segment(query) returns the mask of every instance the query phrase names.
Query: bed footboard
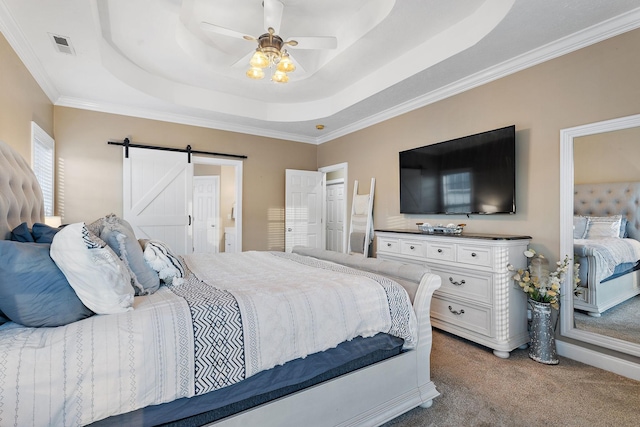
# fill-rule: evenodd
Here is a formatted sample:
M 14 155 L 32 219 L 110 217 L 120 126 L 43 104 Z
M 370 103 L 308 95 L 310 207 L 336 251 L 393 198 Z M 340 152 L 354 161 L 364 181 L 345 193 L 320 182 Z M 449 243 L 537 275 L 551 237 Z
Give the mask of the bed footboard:
M 579 263 L 587 268 L 587 280 L 586 287 L 580 287 L 581 291 L 579 295 L 574 296 L 574 309 L 585 311 L 589 315 L 595 317 L 600 317 L 603 312 L 639 294 L 640 294 L 640 270 L 633 271 L 603 283 L 597 280 L 596 268 L 597 268 L 596 258 L 592 251 L 586 250 L 584 256 L 577 259 Z
M 212 424 L 219 427 L 252 425 L 271 426 L 291 425 L 320 426 L 376 426 L 392 419 L 418 406 L 430 407 L 434 398 L 440 395 L 430 377 L 430 359 L 432 343 L 432 331 L 430 317 L 431 298 L 441 284 L 440 276 L 430 273 L 428 269 L 405 264 L 385 261 L 384 269 L 393 278 L 400 278 L 414 295 L 413 305 L 417 318 L 419 330 L 417 347 L 386 360 L 315 386 L 270 403 L 244 412 Z M 374 259 L 368 259 L 326 251 L 312 250 L 316 257 L 382 274 L 382 265 Z M 302 254 L 305 250 L 294 247 L 294 252 Z

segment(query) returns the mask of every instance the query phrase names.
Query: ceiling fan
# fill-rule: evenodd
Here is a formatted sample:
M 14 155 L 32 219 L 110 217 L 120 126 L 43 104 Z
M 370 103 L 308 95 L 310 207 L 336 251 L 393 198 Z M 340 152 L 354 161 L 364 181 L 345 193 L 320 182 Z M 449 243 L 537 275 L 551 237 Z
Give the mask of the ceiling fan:
M 257 37 L 252 36 L 207 22 L 200 22 L 203 30 L 223 35 L 257 42 L 258 46 L 249 63 L 250 67 L 246 74 L 253 79 L 262 79 L 264 75 L 264 69 L 270 67 L 275 69 L 270 80 L 281 83 L 286 83 L 289 79 L 287 73 L 295 71 L 296 67 L 287 51 L 286 46 L 301 49 L 335 49 L 337 45 L 337 38 L 328 36 L 324 37 L 295 36 L 286 40 L 278 35 L 285 5 L 279 0 L 263 0 L 264 16 L 264 26 L 267 32 Z

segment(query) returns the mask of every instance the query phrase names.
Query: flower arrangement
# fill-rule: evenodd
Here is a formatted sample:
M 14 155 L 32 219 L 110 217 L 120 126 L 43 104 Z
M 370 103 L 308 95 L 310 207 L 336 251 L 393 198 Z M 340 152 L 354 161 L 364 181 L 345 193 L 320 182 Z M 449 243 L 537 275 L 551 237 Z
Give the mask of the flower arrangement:
M 564 260 L 556 262 L 557 266 L 556 271 L 550 271 L 548 267 L 549 262 L 542 254 L 538 254 L 534 249 L 529 249 L 523 253 L 528 259 L 528 265 L 527 269 L 520 269 L 516 270 L 512 265 L 508 264 L 508 269 L 516 272 L 512 277 L 527 294 L 529 298 L 537 302 L 550 303 L 553 308 L 559 309 L 559 302 L 561 285 L 564 280 L 567 271 L 571 263 L 569 257 L 565 256 Z M 574 262 L 574 293 L 576 287 L 580 280 L 578 274 L 579 264 Z

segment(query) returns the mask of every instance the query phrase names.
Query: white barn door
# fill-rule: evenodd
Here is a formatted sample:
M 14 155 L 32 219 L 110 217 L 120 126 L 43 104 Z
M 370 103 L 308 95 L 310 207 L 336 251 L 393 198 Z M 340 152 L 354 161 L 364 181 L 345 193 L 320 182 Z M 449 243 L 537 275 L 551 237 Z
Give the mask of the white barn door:
M 315 171 L 292 170 L 286 169 L 285 212 L 285 252 L 291 252 L 294 246 L 300 245 L 318 248 L 324 248 L 323 218 L 324 182 L 324 173 Z
M 156 239 L 165 242 L 176 254 L 187 254 L 193 252 L 191 224 L 191 218 L 193 186 L 193 164 L 187 162 L 187 153 L 182 153 L 129 147 L 129 157 L 123 159 L 123 216 L 133 227 L 137 238 Z

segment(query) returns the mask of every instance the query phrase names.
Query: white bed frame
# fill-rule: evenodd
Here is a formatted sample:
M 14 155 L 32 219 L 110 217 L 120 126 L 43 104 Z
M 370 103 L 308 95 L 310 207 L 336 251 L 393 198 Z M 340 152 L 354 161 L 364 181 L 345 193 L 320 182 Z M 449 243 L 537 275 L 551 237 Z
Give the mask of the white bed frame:
M 640 211 L 640 182 L 623 182 L 619 183 L 579 184 L 574 185 L 574 215 L 607 216 L 620 214 L 626 217 L 628 222 L 627 228 L 628 236 L 640 241 Z M 580 294 L 574 297 L 574 309 L 585 311 L 591 316 L 598 317 L 605 311 L 635 296 L 640 294 L 640 271 L 635 271 L 602 283 L 595 281 L 596 260 L 592 251 L 587 250 L 586 256 L 588 272 L 588 278 L 587 285 Z
M 306 426 L 376 426 L 392 419 L 418 406 L 430 407 L 434 398 L 439 394 L 430 378 L 430 358 L 432 342 L 432 332 L 430 318 L 431 299 L 434 291 L 440 287 L 440 277 L 434 274 L 428 273 L 421 276 L 417 291 L 401 281 L 412 296 L 414 291 L 413 306 L 417 317 L 419 330 L 417 348 L 386 360 L 224 419 L 209 425 L 222 426 Z M 7 239 L 11 230 L 24 221 L 31 225 L 36 222 L 43 222 L 44 211 L 41 192 L 33 173 L 24 159 L 8 145 L 0 141 L 0 226 L 0 239 Z M 400 273 L 405 266 L 396 262 L 395 267 Z

